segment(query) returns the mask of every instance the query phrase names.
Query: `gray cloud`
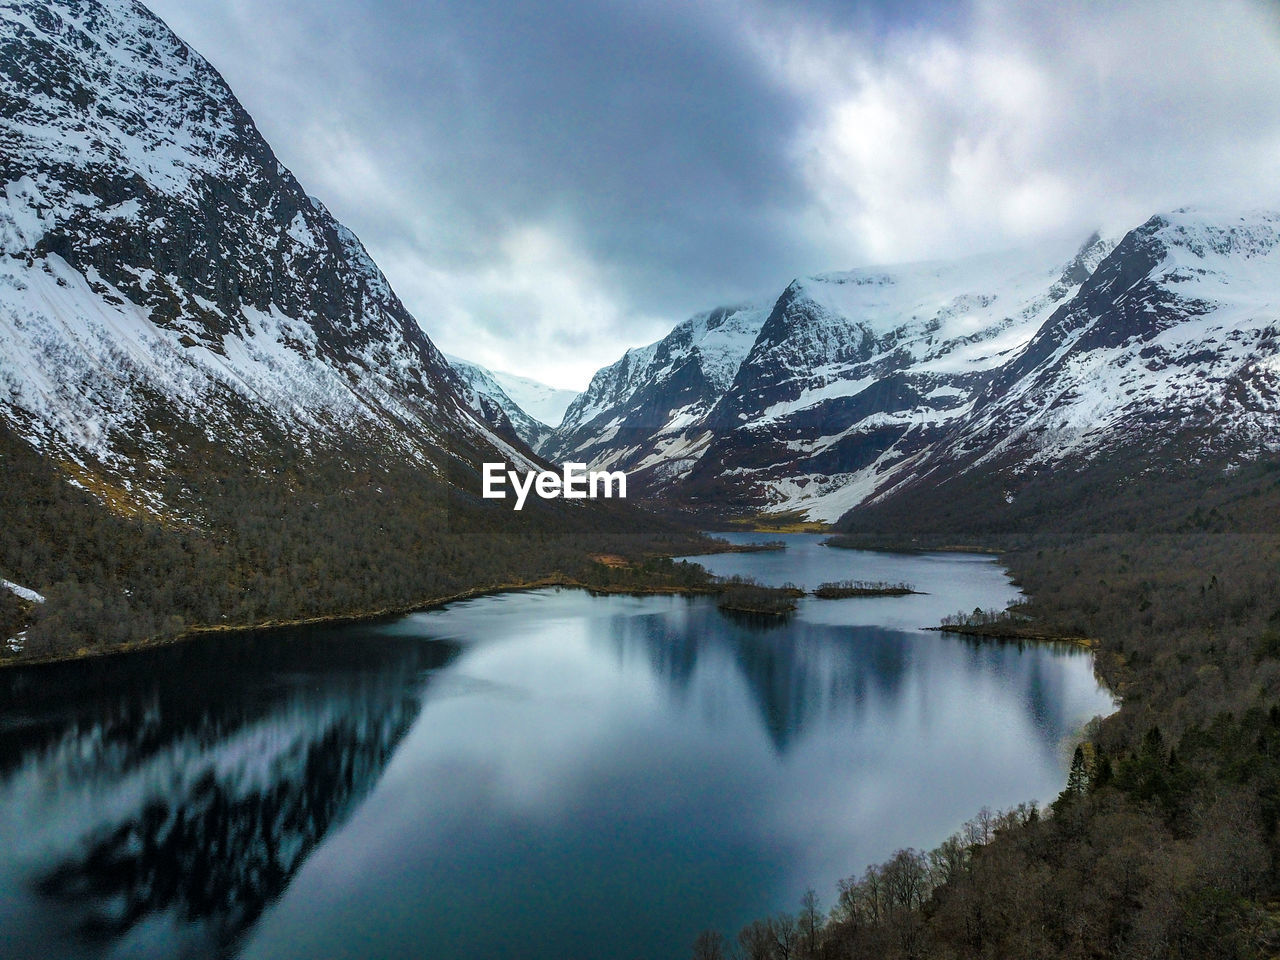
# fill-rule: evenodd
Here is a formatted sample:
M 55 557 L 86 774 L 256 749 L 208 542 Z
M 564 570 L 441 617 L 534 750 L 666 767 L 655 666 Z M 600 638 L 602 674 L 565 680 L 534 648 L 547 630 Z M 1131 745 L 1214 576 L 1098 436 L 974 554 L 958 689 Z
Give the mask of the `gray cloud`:
M 152 7 L 223 72 L 287 165 L 361 236 L 426 330 L 445 350 L 505 369 L 576 387 L 625 348 L 658 337 L 683 316 L 726 300 L 777 290 L 794 275 L 882 260 L 944 255 L 1010 244 L 1044 231 L 1124 221 L 1199 198 L 1278 203 L 1272 184 L 1280 135 L 1280 46 L 1271 7 L 1244 1 L 1092 4 L 790 3 L 777 0 L 604 3 L 305 0 L 154 0 Z

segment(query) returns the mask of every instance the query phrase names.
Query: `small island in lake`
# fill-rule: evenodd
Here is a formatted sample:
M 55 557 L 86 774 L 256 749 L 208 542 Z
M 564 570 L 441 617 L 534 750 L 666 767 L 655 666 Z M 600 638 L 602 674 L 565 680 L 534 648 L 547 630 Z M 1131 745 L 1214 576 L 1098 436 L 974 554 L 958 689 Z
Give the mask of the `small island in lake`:
M 1093 649 L 1096 643 L 1090 638 L 1074 634 L 1056 632 L 1039 625 L 1030 617 L 1014 609 L 996 610 L 984 610 L 976 608 L 970 613 L 961 612 L 943 617 L 940 625 L 924 628 L 928 630 L 993 639 L 1020 641 L 1069 643 Z
M 723 548 L 718 548 L 716 552 L 727 553 L 750 553 L 780 551 L 786 550 L 786 542 L 778 540 L 749 543 L 733 544 L 726 541 L 717 540 L 717 544 L 722 543 L 728 544 Z
M 797 599 L 805 595 L 803 590 L 790 583 L 777 587 L 763 585 L 749 578 L 735 577 L 723 581 L 717 603 L 721 610 L 742 613 L 775 616 L 789 614 L 795 610 Z
M 893 596 L 903 596 L 921 593 L 910 584 L 903 582 L 892 583 L 883 581 L 845 580 L 833 582 L 824 582 L 812 592 L 813 596 L 823 599 L 836 599 L 854 597 Z

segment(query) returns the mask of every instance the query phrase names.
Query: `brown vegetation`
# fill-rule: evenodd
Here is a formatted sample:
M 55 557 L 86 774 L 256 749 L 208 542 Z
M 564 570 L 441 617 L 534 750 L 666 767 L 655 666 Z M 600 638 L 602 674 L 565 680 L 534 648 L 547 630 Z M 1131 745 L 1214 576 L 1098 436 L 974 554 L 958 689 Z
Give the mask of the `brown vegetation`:
M 938 626 L 923 628 L 929 630 L 984 638 L 1036 642 L 1056 642 L 1073 644 L 1093 649 L 1096 641 L 1085 636 L 1055 633 L 1046 628 L 1024 612 L 1012 609 L 998 610 L 984 610 L 976 608 L 971 612 L 944 616 Z
M 805 593 L 793 584 L 786 584 L 776 587 L 762 585 L 752 579 L 736 576 L 718 582 L 717 587 L 719 593 L 718 606 L 723 610 L 754 615 L 779 616 L 795 611 L 797 599 Z

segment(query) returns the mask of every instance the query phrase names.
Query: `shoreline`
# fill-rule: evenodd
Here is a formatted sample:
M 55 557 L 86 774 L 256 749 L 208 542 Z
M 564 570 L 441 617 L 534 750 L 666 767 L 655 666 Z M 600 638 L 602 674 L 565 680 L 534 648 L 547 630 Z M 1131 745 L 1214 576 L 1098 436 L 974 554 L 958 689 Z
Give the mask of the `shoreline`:
M 434 610 L 459 601 L 553 587 L 584 590 L 595 595 L 661 596 L 665 595 L 706 596 L 718 592 L 709 588 L 658 585 L 629 587 L 593 585 L 567 577 L 548 576 L 537 580 L 479 587 L 417 602 L 364 611 L 321 615 L 280 620 L 276 619 L 246 624 L 214 624 L 194 626 L 174 636 L 137 639 L 99 649 L 82 648 L 73 652 L 43 657 L 20 658 L 0 658 L 0 670 L 51 665 L 124 655 L 193 641 L 209 635 L 288 629 L 292 628 L 370 622 Z
M 628 587 L 589 584 L 560 574 L 551 574 L 529 581 L 513 581 L 471 588 L 451 594 L 425 598 L 420 601 L 365 610 L 281 619 L 273 619 L 244 624 L 202 624 L 190 627 L 175 635 L 142 638 L 93 649 L 81 647 L 76 650 L 45 656 L 26 657 L 0 656 L 0 670 L 60 664 L 121 655 L 183 643 L 210 634 L 244 632 L 372 621 L 431 610 L 451 603 L 483 596 L 551 587 L 582 589 L 602 595 L 629 594 L 637 596 L 654 595 L 708 595 L 718 592 L 709 588 L 655 585 Z M 748 553 L 786 549 L 784 544 L 733 544 L 726 541 L 716 541 L 720 548 L 697 554 L 677 555 L 656 554 L 651 558 L 686 559 L 730 553 Z M 612 556 L 587 554 L 587 558 L 608 567 L 617 566 Z M 629 566 L 639 558 L 618 558 L 624 566 Z
M 41 657 L 0 657 L 0 670 L 53 665 L 123 655 L 185 643 L 211 635 L 371 622 L 434 610 L 460 601 L 547 588 L 581 589 L 593 595 L 670 596 L 713 596 L 723 592 L 712 586 L 651 585 L 633 586 L 592 584 L 570 577 L 555 574 L 528 581 L 514 581 L 478 587 L 409 603 L 357 611 L 263 621 L 244 624 L 204 624 L 188 628 L 178 635 L 130 640 L 107 647 L 92 649 L 82 647 L 75 651 Z M 1087 650 L 1095 655 L 1095 672 L 1108 689 L 1115 691 L 1115 686 L 1102 676 L 1101 647 L 1095 638 L 1038 632 L 1000 632 L 987 627 L 949 626 L 938 625 L 920 628 L 932 632 L 941 632 L 992 640 L 1034 643 L 1067 643 Z M 732 544 L 725 542 L 721 549 L 706 553 L 666 558 L 690 560 L 727 553 L 752 553 L 786 549 L 784 543 Z M 940 550 L 996 556 L 1009 571 L 1004 555 L 994 548 L 949 546 Z M 843 547 L 871 552 L 926 552 L 914 550 L 889 551 L 867 547 Z M 778 529 L 756 528 L 749 532 L 778 533 Z M 814 591 L 803 591 L 800 595 L 823 599 Z M 590 558 L 607 566 L 615 565 L 594 555 Z M 858 597 L 905 594 L 854 594 Z M 765 613 L 722 607 L 740 613 Z
M 1099 643 L 1096 639 L 1084 636 L 1047 633 L 1032 631 L 1002 631 L 989 627 L 957 625 L 951 626 L 938 625 L 921 628 L 927 631 L 953 634 L 1013 642 L 1046 643 L 1060 643 L 1072 645 L 1094 652 L 1098 651 Z

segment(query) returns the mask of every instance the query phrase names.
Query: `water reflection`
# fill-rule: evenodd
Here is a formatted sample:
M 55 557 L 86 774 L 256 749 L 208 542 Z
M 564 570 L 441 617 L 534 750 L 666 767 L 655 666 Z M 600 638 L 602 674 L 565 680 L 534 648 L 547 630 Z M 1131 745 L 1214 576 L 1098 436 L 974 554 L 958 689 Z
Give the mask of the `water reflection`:
M 759 722 L 781 752 L 811 724 L 831 723 L 839 713 L 856 720 L 858 704 L 865 701 L 869 684 L 891 699 L 901 683 L 909 654 L 900 632 L 861 627 L 858 631 L 803 622 L 727 616 L 706 601 L 690 603 L 676 615 L 669 612 L 642 617 L 615 617 L 605 637 L 627 656 L 642 656 L 656 675 L 670 685 L 673 696 L 686 697 L 701 664 L 731 685 L 741 685 L 750 695 L 758 711 Z M 850 641 L 856 642 L 856 656 L 851 656 Z
M 907 579 L 930 592 L 922 597 L 802 602 L 794 617 L 775 625 L 726 618 L 707 597 L 598 597 L 564 589 L 489 597 L 377 625 L 209 640 L 139 656 L 0 675 L 0 922 L 12 957 L 469 957 L 682 956 L 703 926 L 731 929 L 761 914 L 791 907 L 810 884 L 830 902 L 836 880 L 904 845 L 929 846 L 985 805 L 1053 797 L 1064 777 L 1063 739 L 1083 720 L 1110 707 L 1081 651 L 981 642 L 917 629 L 956 608 L 1001 605 L 1016 593 L 993 563 L 966 557 L 885 558 L 832 551 L 802 537 L 787 552 L 797 572 L 777 579 Z M 753 574 L 752 561 L 783 571 L 786 553 L 713 558 Z
M 443 666 L 457 651 L 446 645 L 360 642 L 358 637 L 274 634 L 220 640 L 101 663 L 60 667 L 5 676 L 4 778 L 0 783 L 4 927 L 9 938 L 5 956 L 205 956 L 223 953 L 284 889 L 313 849 L 369 790 L 419 711 L 423 671 Z
M 1076 718 L 1071 688 L 1080 678 L 1062 670 L 1053 658 L 1028 654 L 1027 645 L 863 626 L 855 628 L 810 621 L 806 615 L 818 601 L 807 600 L 798 617 L 790 622 L 727 618 L 708 602 L 687 603 L 683 609 L 645 616 L 615 616 L 600 640 L 616 645 L 625 658 L 640 655 L 680 698 L 685 698 L 702 661 L 734 665 L 729 683 L 742 684 L 755 702 L 761 723 L 780 753 L 803 734 L 806 726 L 828 726 L 839 721 L 856 723 L 871 696 L 882 709 L 895 710 L 908 683 L 943 687 L 963 677 L 1005 677 L 1009 687 L 1018 689 L 1043 747 L 1052 750 Z M 1078 647 L 1064 645 L 1036 647 L 1057 657 L 1088 658 Z
M 724 618 L 709 599 L 592 597 L 549 589 L 518 597 L 487 598 L 412 618 L 412 629 L 457 640 L 465 651 L 439 678 L 379 786 L 346 826 L 325 844 L 254 931 L 244 957 L 416 957 L 428 948 L 432 957 L 517 956 L 523 958 L 684 956 L 696 931 L 709 925 L 732 930 L 750 918 L 794 906 L 811 883 L 830 903 L 836 880 L 903 846 L 934 844 L 982 806 L 1052 798 L 1064 780 L 1061 740 L 1085 718 L 1110 709 L 1082 652 L 979 642 L 931 633 L 832 625 L 806 601 L 788 623 L 770 629 Z M 997 568 L 983 563 L 989 587 L 1006 583 Z

